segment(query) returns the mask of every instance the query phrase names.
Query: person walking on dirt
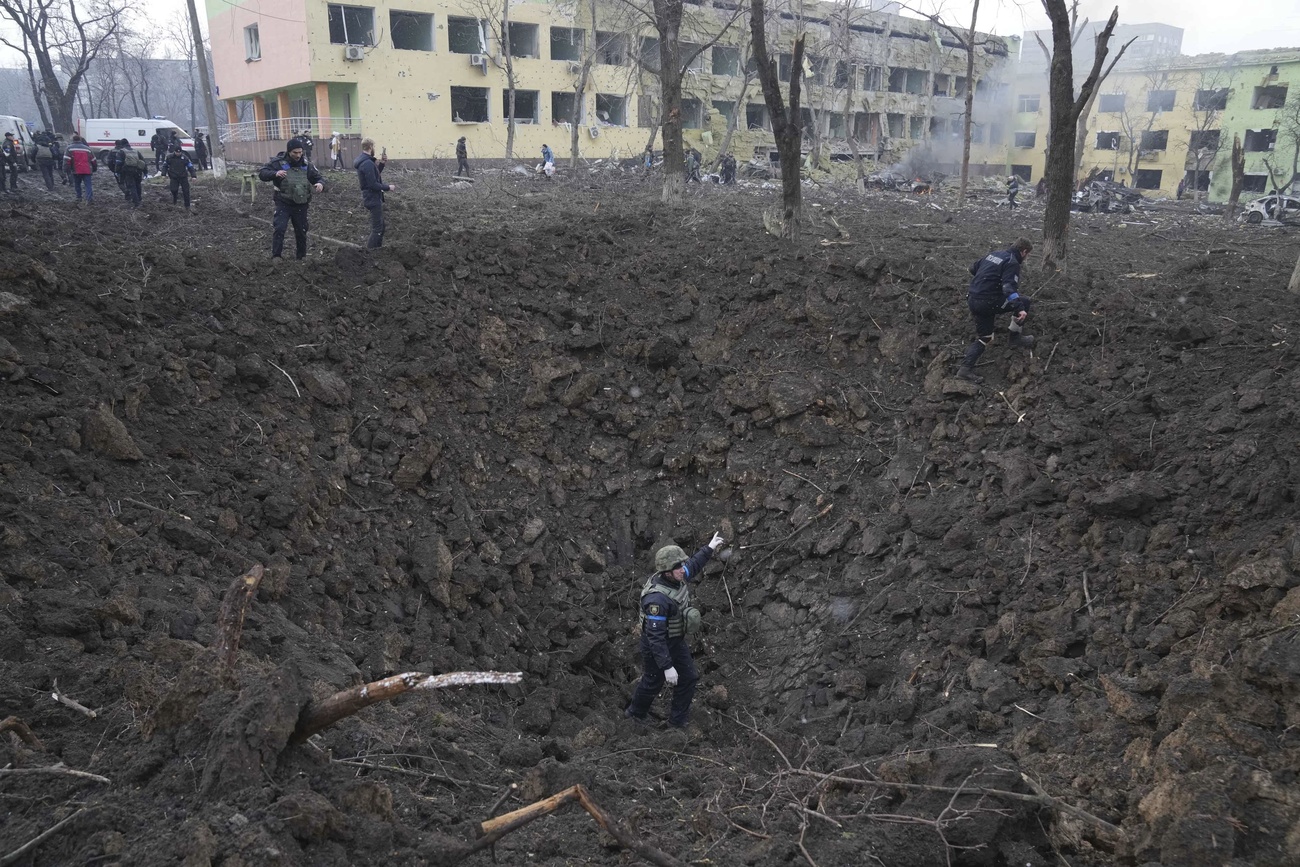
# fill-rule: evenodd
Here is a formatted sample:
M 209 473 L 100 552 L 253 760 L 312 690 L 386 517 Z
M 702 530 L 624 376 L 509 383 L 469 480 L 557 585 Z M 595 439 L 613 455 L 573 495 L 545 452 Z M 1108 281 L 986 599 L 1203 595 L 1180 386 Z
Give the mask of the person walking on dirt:
M 685 182 L 689 183 L 693 180 L 700 183 L 699 170 L 700 166 L 694 150 L 689 150 L 686 155 L 685 160 Z
M 155 132 L 150 141 L 151 150 L 153 150 L 155 173 L 162 174 L 162 164 L 165 156 L 166 148 L 166 141 L 160 132 Z
M 699 580 L 712 555 L 726 544 L 724 538 L 716 532 L 710 542 L 688 558 L 682 548 L 668 544 L 657 551 L 654 558 L 655 573 L 648 579 L 641 592 L 641 630 L 640 649 L 643 665 L 643 673 L 624 715 L 635 721 L 644 722 L 652 704 L 665 683 L 673 687 L 673 697 L 668 723 L 677 728 L 686 728 L 698 676 L 686 638 L 699 630 L 700 612 L 691 605 L 689 584 Z
M 204 138 L 203 134 L 199 134 L 194 137 L 195 147 L 195 158 L 198 162 L 201 169 L 205 170 L 209 170 L 208 150 Z
M 555 171 L 554 160 L 554 154 L 547 144 L 543 144 L 541 148 L 543 163 L 543 173 L 548 178 L 552 177 Z
M 92 152 L 80 135 L 74 135 L 71 144 L 67 147 L 64 158 L 65 168 L 70 171 L 73 176 L 76 201 L 81 202 L 83 195 L 83 185 L 85 200 L 88 204 L 93 202 L 92 174 L 97 168 L 97 161 Z
M 364 207 L 370 212 L 371 232 L 366 245 L 369 249 L 380 248 L 382 244 L 385 226 L 383 213 L 384 193 L 396 190 L 396 185 L 383 183 L 382 176 L 387 160 L 376 160 L 374 153 L 374 140 L 367 138 L 362 141 L 360 153 L 354 163 L 362 195 Z
M 646 173 L 648 173 L 653 169 L 654 163 L 654 152 L 652 146 L 647 146 L 644 153 L 643 163 L 643 167 Z
M 37 166 L 41 173 L 47 190 L 54 191 L 54 171 L 56 158 L 52 138 L 45 133 L 41 133 L 35 140 L 35 154 Z
M 1019 183 L 1017 177 L 1013 175 L 1007 178 L 1007 202 L 1009 209 L 1014 209 L 1018 207 L 1016 199 L 1019 191 Z
M 4 178 L 7 174 L 9 180 L 9 184 L 12 191 L 17 192 L 18 188 L 17 167 L 18 163 L 18 152 L 16 140 L 11 132 L 6 132 L 0 147 L 0 192 L 6 188 Z
M 299 137 L 303 143 L 304 155 L 305 160 L 310 163 L 314 147 L 314 141 L 311 136 L 310 130 L 304 130 L 300 133 Z
M 165 167 L 169 180 L 169 189 L 173 197 L 173 204 L 177 204 L 179 196 L 183 193 L 184 208 L 189 211 L 191 206 L 190 185 L 190 179 L 198 177 L 191 162 L 182 149 L 181 143 L 177 140 L 172 146 L 165 162 Z
M 722 158 L 721 163 L 722 176 L 721 181 L 724 185 L 734 184 L 736 178 L 737 162 L 733 154 L 729 153 L 725 153 Z
M 114 144 L 113 149 L 109 151 L 105 157 L 105 165 L 114 178 L 121 192 L 126 195 L 124 183 L 120 170 L 122 155 L 122 149 L 130 143 L 125 139 L 119 139 Z
M 470 174 L 467 158 L 467 152 L 466 137 L 461 136 L 456 143 L 456 157 L 458 165 L 456 176 L 459 177 L 463 175 L 469 178 Z
M 275 157 L 259 170 L 259 179 L 275 185 L 274 201 L 276 208 L 273 220 L 272 259 L 281 259 L 285 235 L 290 222 L 294 228 L 297 260 L 306 257 L 308 222 L 308 205 L 314 192 L 323 192 L 323 176 L 305 159 L 303 143 L 297 138 L 288 140 L 285 152 Z
M 50 147 L 54 157 L 55 162 L 55 166 L 60 176 L 62 185 L 67 185 L 70 183 L 64 163 L 65 148 L 60 136 L 54 134 L 47 130 L 46 132 L 50 142 Z
M 996 316 L 1003 313 L 1012 313 L 1009 342 L 1013 348 L 1029 349 L 1034 346 L 1035 336 L 1022 333 L 1022 327 L 1027 318 L 1031 300 L 1019 294 L 1019 277 L 1022 264 L 1034 247 L 1028 239 L 1020 238 L 1009 249 L 992 252 L 971 266 L 972 279 L 968 291 L 968 304 L 975 327 L 975 340 L 966 350 L 957 374 L 962 379 L 977 383 L 984 379 L 974 371 L 976 362 L 994 338 Z
M 144 156 L 130 146 L 129 141 L 125 138 L 118 141 L 116 150 L 120 155 L 118 159 L 118 174 L 126 200 L 133 208 L 139 208 L 142 200 L 142 180 L 148 169 L 148 163 Z

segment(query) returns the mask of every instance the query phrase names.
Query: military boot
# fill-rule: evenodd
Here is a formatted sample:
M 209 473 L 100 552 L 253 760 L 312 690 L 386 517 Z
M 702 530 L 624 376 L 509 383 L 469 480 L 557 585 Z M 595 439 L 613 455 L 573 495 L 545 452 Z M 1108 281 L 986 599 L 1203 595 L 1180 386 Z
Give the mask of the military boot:
M 959 367 L 957 374 L 958 378 L 977 384 L 983 382 L 983 377 L 976 373 L 973 367 L 964 364 Z
M 1009 335 L 1009 344 L 1012 348 L 1025 349 L 1031 349 L 1035 344 L 1035 337 L 1031 334 L 1026 334 L 1014 332 Z

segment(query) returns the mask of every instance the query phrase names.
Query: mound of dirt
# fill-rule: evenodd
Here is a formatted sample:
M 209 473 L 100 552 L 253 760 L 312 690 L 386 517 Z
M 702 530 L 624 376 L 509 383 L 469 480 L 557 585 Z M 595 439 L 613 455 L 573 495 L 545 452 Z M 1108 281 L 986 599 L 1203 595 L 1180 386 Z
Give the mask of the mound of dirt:
M 0 717 L 14 716 L 0 745 L 1 856 L 70 818 L 16 864 L 391 865 L 463 862 L 481 821 L 580 784 L 627 833 L 682 863 L 772 865 L 793 863 L 1290 865 L 1300 862 L 1299 539 L 1294 526 L 1300 381 L 1285 283 L 1295 251 L 1212 221 L 1170 213 L 1138 224 L 1103 215 L 1077 217 L 1070 275 L 1027 274 L 1038 348 L 1016 355 L 1000 340 L 984 357 L 982 386 L 951 376 L 971 332 L 963 292 L 969 262 L 1037 225 L 1038 215 L 979 206 L 948 213 L 930 197 L 812 192 L 805 240 L 785 245 L 762 234 L 760 213 L 779 194 L 770 184 L 693 190 L 685 208 L 664 209 L 654 187 L 624 176 L 574 179 L 480 178 L 471 190 L 412 173 L 390 199 L 388 246 L 374 253 L 315 239 L 306 262 L 269 263 L 266 201 L 249 206 L 232 185 L 196 184 L 196 215 L 182 218 L 153 186 L 139 213 L 106 201 L 84 209 L 48 199 L 19 201 L 5 215 L 0 327 Z M 621 715 L 637 675 L 636 603 L 654 548 L 672 541 L 692 551 L 719 527 L 734 546 L 700 584 L 706 627 L 696 653 L 702 677 L 690 730 L 634 726 Z M 342 689 L 402 672 L 522 671 L 521 684 L 413 694 L 366 708 L 298 745 L 292 738 L 305 707 Z M 502 864 L 625 864 L 628 856 L 583 811 L 570 806 L 495 843 Z M 231 672 L 212 654 L 225 589 L 255 563 L 266 567 Z M 312 206 L 313 234 L 349 241 L 368 231 L 349 176 Z

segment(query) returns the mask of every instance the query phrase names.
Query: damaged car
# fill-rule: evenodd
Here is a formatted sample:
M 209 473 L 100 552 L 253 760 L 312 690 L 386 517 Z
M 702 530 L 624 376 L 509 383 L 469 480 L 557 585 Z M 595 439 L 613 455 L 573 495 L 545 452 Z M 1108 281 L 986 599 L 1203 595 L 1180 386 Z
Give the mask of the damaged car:
M 1245 205 L 1242 217 L 1248 224 L 1255 225 L 1261 224 L 1265 219 L 1274 220 L 1285 223 L 1300 223 L 1300 198 L 1288 195 L 1275 194 L 1259 198 Z

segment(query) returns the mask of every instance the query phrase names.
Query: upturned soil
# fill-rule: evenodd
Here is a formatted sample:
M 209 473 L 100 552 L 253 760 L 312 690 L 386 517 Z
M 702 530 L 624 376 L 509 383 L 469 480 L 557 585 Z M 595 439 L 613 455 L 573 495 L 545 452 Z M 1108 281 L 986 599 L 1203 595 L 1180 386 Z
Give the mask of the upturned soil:
M 30 190 L 0 213 L 0 603 L 0 717 L 18 716 L 35 736 L 0 738 L 0 858 L 74 814 L 75 818 L 13 862 L 22 865 L 302 865 L 490 863 L 489 851 L 468 854 L 478 823 L 579 784 L 629 835 L 683 863 L 723 865 L 1293 865 L 1300 862 L 1300 536 L 1297 531 L 1300 324 L 1286 287 L 1296 235 L 1235 226 L 1173 208 L 1143 216 L 1076 215 L 1068 274 L 1025 270 L 1037 348 L 1016 354 L 998 337 L 974 385 L 952 377 L 971 330 L 963 296 L 970 262 L 1021 234 L 1037 239 L 1041 207 L 946 209 L 946 198 L 808 186 L 809 228 L 793 245 L 765 235 L 760 213 L 780 196 L 774 184 L 691 187 L 683 208 L 662 207 L 656 184 L 627 173 L 481 176 L 474 185 L 394 170 L 386 247 L 373 253 L 320 240 L 364 241 L 366 217 L 348 173 L 312 205 L 312 249 L 306 262 L 269 262 L 269 195 L 240 199 L 237 181 L 198 183 L 189 217 L 152 181 L 142 210 L 130 212 L 102 184 L 93 208 Z M 621 715 L 638 673 L 636 599 L 658 545 L 700 546 L 719 527 L 733 545 L 698 587 L 707 626 L 695 649 L 702 677 L 690 729 L 635 726 Z M 360 711 L 298 746 L 289 741 L 304 706 L 354 684 L 403 672 L 522 671 L 522 683 L 410 694 Z M 574 803 L 500 839 L 494 857 L 502 864 L 627 864 L 635 860 Z M 211 651 L 226 588 L 257 563 L 266 568 L 229 675 Z M 30 772 L 59 765 L 106 779 Z

